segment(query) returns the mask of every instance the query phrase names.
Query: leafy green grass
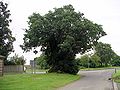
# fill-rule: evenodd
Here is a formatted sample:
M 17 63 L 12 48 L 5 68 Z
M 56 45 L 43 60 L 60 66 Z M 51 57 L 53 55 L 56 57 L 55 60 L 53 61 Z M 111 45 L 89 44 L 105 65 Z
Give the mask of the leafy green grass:
M 91 70 L 101 70 L 108 69 L 112 69 L 117 68 L 115 69 L 119 68 L 120 68 L 120 67 L 103 67 L 99 68 L 85 68 L 79 69 L 83 71 L 86 70 L 84 71 Z
M 118 71 L 112 75 L 112 77 L 116 83 L 117 82 L 120 83 L 120 70 L 116 70 Z
M 21 74 L 9 75 L 5 75 L 2 77 L 0 77 L 0 90 L 54 90 L 59 87 L 74 81 L 79 79 L 81 77 L 78 75 L 74 75 L 64 74 L 50 73 L 48 74 Z

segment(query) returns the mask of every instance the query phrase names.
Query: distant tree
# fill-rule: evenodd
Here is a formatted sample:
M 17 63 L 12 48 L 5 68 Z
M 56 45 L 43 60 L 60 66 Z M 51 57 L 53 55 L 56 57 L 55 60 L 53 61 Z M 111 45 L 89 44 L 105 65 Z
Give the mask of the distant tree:
M 24 65 L 26 61 L 27 60 L 23 57 L 25 56 L 19 56 L 16 54 L 12 57 L 11 57 L 5 62 L 8 62 L 4 64 L 7 65 Z
M 85 67 L 86 68 L 95 68 L 100 66 L 100 57 L 95 54 L 94 54 L 90 56 L 86 54 L 84 55 L 79 58 L 77 58 L 78 65 L 83 68 Z
M 111 44 L 107 44 L 105 43 L 99 42 L 95 47 L 96 54 L 99 56 L 101 61 L 100 60 L 101 66 L 108 66 L 113 58 L 114 58 L 115 53 L 112 49 L 110 45 Z
M 47 63 L 47 58 L 45 54 L 41 54 L 40 57 L 37 57 L 34 59 L 39 67 L 41 68 L 39 69 L 49 69 L 50 68 L 48 64 Z
M 50 68 L 49 72 L 61 72 L 73 74 L 76 74 L 79 70 L 76 62 L 75 59 L 76 54 L 80 53 L 84 53 L 84 52 L 89 50 L 90 49 L 96 44 L 98 39 L 106 34 L 103 30 L 101 26 L 83 17 L 83 13 L 77 12 L 76 13 L 72 5 L 67 5 L 60 8 L 54 8 L 54 11 L 49 11 L 47 14 L 43 15 L 43 16 L 37 13 L 32 13 L 34 14 L 29 17 L 28 25 L 29 23 L 29 29 L 27 29 L 25 30 L 26 34 L 24 34 L 24 44 L 22 45 L 21 46 L 24 51 L 28 51 L 32 50 L 32 48 L 40 47 L 41 45 L 41 51 L 45 52 L 45 56 L 46 55 L 48 59 L 47 62 L 51 68 Z M 37 53 L 36 49 L 35 52 L 36 53 Z
M 93 54 L 90 58 L 90 62 L 88 63 L 90 63 L 90 67 L 93 68 L 99 67 L 100 65 L 100 58 L 97 54 Z
M 10 10 L 7 10 L 7 8 L 8 4 L 6 3 L 2 3 L 4 2 L 0 1 L 0 55 L 1 55 L 5 56 L 5 60 L 4 63 L 6 63 L 7 58 L 11 51 L 12 53 L 13 49 L 13 42 L 16 40 L 14 39 L 16 38 L 12 37 L 12 33 L 10 29 L 9 28 L 9 23 L 11 22 L 11 18 L 10 20 L 9 18 L 11 14 L 10 15 Z
M 116 53 L 116 55 L 114 55 L 114 57 L 111 61 L 111 65 L 114 66 L 120 66 L 120 55 L 119 57 Z
M 78 63 L 79 61 L 79 65 L 82 67 L 84 67 L 88 68 L 89 67 L 89 63 L 90 57 L 86 54 L 80 57 Z

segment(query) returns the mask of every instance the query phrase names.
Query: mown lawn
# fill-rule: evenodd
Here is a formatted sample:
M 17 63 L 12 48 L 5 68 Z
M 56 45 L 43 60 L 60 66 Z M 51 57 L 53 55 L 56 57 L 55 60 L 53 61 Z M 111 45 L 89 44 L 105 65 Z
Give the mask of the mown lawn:
M 4 77 L 0 77 L 0 90 L 54 90 L 59 87 L 74 81 L 79 79 L 81 77 L 78 75 L 74 75 L 64 74 L 50 73 L 48 74 L 22 74 L 8 75 L 4 75 Z

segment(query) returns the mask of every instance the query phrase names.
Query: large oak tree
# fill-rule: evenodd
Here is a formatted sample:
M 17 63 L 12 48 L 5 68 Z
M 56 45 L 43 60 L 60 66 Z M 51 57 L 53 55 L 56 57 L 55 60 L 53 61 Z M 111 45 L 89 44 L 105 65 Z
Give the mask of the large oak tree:
M 78 71 L 79 70 L 76 63 L 75 58 L 76 54 L 80 53 L 84 53 L 84 52 L 89 50 L 90 49 L 96 44 L 98 39 L 106 34 L 103 30 L 101 25 L 99 25 L 87 19 L 83 16 L 83 13 L 77 12 L 74 9 L 72 5 L 67 5 L 60 8 L 54 8 L 54 10 L 53 11 L 49 11 L 48 13 L 44 15 L 40 15 L 39 13 L 34 13 L 29 17 L 29 21 L 28 22 L 29 28 L 25 30 L 26 34 L 24 34 L 24 44 L 21 46 L 24 51 L 29 51 L 36 48 L 41 46 L 41 51 L 43 51 L 47 57 L 47 62 L 51 67 L 49 71 L 50 72 L 63 72 L 72 74 L 76 74 Z M 37 50 L 35 50 L 35 53 L 37 53 Z

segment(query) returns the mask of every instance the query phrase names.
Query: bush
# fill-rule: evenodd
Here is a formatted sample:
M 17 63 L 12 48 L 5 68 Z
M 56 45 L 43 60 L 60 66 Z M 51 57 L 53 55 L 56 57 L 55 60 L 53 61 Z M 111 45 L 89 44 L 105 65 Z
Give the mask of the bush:
M 48 64 L 47 63 L 47 59 L 46 55 L 42 54 L 41 53 L 40 57 L 36 57 L 35 60 L 37 64 L 40 69 L 49 69 L 50 68 Z
M 65 73 L 67 73 L 76 75 L 79 70 L 78 65 L 76 61 L 77 60 L 62 60 L 64 61 L 59 61 L 59 66 L 57 65 L 54 67 L 50 68 L 49 72 L 51 73 L 52 72 Z
M 86 68 L 90 67 L 91 68 L 95 68 L 100 66 L 100 60 L 99 56 L 98 56 L 95 54 L 90 57 L 88 55 L 84 55 L 80 57 L 82 58 L 78 58 L 76 59 L 80 68 L 83 67 L 81 68 Z
M 26 60 L 24 57 L 25 56 L 18 56 L 16 53 L 15 55 L 7 59 L 4 64 L 7 65 L 24 65 Z

